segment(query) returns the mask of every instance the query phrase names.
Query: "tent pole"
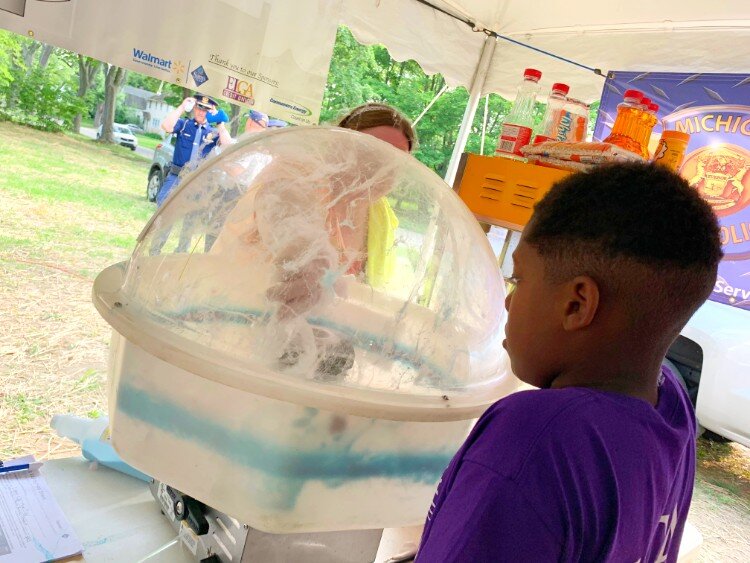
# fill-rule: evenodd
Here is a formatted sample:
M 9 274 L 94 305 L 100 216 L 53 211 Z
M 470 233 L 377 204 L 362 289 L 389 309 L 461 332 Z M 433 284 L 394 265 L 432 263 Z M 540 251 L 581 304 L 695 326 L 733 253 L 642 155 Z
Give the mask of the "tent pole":
M 457 172 L 459 161 L 462 153 L 466 145 L 471 126 L 475 115 L 481 94 L 489 68 L 497 41 L 494 37 L 488 36 L 485 39 L 480 58 L 471 86 L 468 104 L 465 111 L 454 148 L 444 179 L 449 186 L 452 186 Z
M 488 117 L 488 113 L 489 95 L 488 93 L 485 97 L 484 111 L 482 127 L 480 143 L 480 155 L 484 155 L 484 150 L 486 130 L 487 123 Z

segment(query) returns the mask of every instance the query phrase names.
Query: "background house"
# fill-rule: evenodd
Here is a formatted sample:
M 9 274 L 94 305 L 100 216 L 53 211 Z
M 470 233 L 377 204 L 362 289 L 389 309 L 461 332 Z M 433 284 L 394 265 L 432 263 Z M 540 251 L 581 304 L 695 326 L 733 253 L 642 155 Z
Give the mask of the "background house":
M 158 94 L 147 90 L 127 85 L 121 90 L 124 95 L 123 105 L 127 107 L 132 108 L 137 114 L 141 125 L 146 132 L 164 134 L 159 125 L 168 113 L 176 108 L 168 104 L 164 100 L 164 94 Z

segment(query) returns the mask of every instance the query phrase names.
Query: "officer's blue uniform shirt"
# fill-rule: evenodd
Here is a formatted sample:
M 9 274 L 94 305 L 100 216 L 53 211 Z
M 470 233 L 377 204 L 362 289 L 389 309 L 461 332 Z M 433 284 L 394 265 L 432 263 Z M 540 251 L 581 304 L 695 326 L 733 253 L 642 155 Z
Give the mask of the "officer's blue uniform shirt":
M 176 136 L 176 141 L 173 159 L 173 164 L 177 166 L 182 166 L 189 162 L 195 151 L 201 150 L 200 157 L 206 157 L 216 145 L 219 139 L 216 129 L 207 123 L 203 123 L 201 126 L 193 119 L 179 118 L 173 129 Z M 196 140 L 196 134 L 200 126 L 200 134 Z
M 199 156 L 206 157 L 217 144 L 219 139 L 217 130 L 206 123 L 200 126 L 200 131 L 196 136 L 199 126 L 194 119 L 179 118 L 173 130 L 176 137 L 176 141 L 172 164 L 182 166 Z M 159 208 L 177 184 L 178 176 L 169 171 L 157 195 L 156 202 Z

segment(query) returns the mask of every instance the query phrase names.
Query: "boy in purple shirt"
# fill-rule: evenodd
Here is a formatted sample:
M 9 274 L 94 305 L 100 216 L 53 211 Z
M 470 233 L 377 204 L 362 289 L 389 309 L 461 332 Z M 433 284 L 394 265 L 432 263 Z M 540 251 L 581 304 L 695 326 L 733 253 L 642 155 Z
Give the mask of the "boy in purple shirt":
M 426 521 L 417 563 L 530 561 L 615 561 L 647 563 L 675 561 L 691 499 L 695 468 L 695 419 L 689 399 L 674 375 L 660 367 L 665 353 L 688 319 L 710 294 L 722 254 L 717 222 L 710 207 L 684 180 L 664 167 L 642 164 L 617 164 L 570 176 L 559 182 L 537 206 L 514 254 L 513 290 L 507 297 L 506 347 L 516 376 L 540 390 L 521 392 L 498 401 L 483 415 L 443 475 Z

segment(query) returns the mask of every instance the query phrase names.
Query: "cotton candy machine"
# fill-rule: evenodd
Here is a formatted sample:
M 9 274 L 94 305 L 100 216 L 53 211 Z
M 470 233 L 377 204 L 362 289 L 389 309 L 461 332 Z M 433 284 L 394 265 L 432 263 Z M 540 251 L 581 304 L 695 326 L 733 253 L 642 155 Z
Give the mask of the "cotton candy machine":
M 504 285 L 486 236 L 460 199 L 431 171 L 406 154 L 375 138 L 341 129 L 295 128 L 246 138 L 188 175 L 144 229 L 130 261 L 106 268 L 96 279 L 93 298 L 98 310 L 113 327 L 110 362 L 110 415 L 113 444 L 123 459 L 145 473 L 259 530 L 276 533 L 366 529 L 413 525 L 423 522 L 440 475 L 468 432 L 473 420 L 490 404 L 516 387 L 503 349 Z

